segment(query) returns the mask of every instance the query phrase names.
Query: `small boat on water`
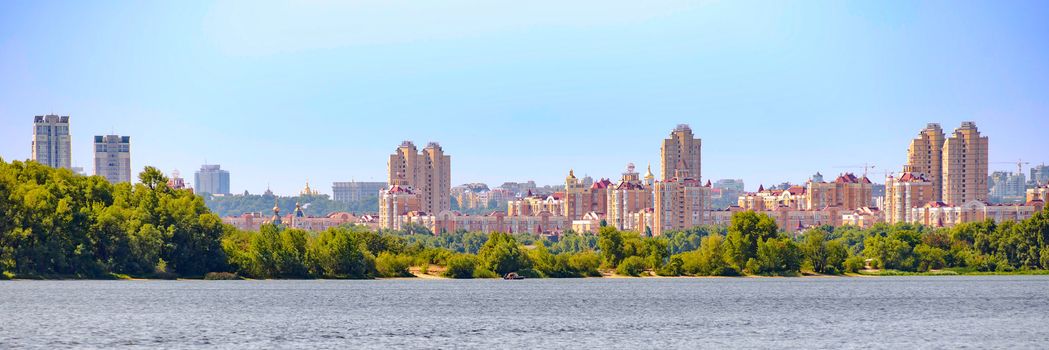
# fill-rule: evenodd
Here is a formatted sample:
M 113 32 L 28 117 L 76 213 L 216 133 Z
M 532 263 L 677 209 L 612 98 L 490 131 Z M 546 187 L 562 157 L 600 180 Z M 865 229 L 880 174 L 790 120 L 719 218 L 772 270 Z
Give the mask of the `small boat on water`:
M 525 278 L 525 277 L 520 275 L 515 272 L 511 272 L 506 274 L 503 278 L 505 280 L 520 280 Z

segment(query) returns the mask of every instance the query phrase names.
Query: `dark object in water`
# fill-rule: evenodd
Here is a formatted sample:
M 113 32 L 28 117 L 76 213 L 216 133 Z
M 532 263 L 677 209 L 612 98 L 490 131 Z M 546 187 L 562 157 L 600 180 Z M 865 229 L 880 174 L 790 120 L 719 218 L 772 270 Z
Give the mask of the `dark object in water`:
M 506 274 L 503 278 L 505 280 L 520 280 L 526 278 L 523 276 L 518 275 L 516 272 L 511 272 Z

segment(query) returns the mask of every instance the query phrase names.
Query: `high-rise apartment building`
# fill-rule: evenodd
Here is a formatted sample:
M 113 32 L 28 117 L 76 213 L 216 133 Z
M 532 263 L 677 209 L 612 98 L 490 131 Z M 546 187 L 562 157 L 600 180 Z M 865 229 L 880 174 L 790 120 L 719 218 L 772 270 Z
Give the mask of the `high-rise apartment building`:
M 69 128 L 69 116 L 47 115 L 34 117 L 34 125 L 31 155 L 31 159 L 39 163 L 55 168 L 62 168 L 71 169 L 71 140 Z
M 664 140 L 661 149 L 661 165 L 663 180 L 654 184 L 653 189 L 654 206 L 652 216 L 652 233 L 657 236 L 671 230 L 679 230 L 707 224 L 706 216 L 709 206 L 710 188 L 701 184 L 701 140 L 693 135 L 688 125 L 680 123 L 671 134 L 670 138 Z
M 130 136 L 108 135 L 94 137 L 95 168 L 95 175 L 105 177 L 110 183 L 127 182 L 131 182 L 132 172 L 131 173 Z
M 1032 187 L 1037 187 L 1049 183 L 1049 165 L 1041 164 L 1042 165 L 1035 166 L 1030 169 L 1030 181 Z
M 223 195 L 230 195 L 230 175 L 228 171 L 222 170 L 220 164 L 203 164 L 199 170 L 194 175 L 194 184 L 196 193 L 200 194 Z
M 917 137 L 911 141 L 908 151 L 908 159 L 903 171 L 914 173 L 930 181 L 933 187 L 932 200 L 937 201 L 942 200 L 942 188 L 943 184 L 942 180 L 943 170 L 943 152 L 945 137 L 940 125 L 937 123 L 929 123 L 926 128 L 921 131 Z
M 672 132 L 669 138 L 663 140 L 661 151 L 661 160 L 662 180 L 666 181 L 675 177 L 684 178 L 690 178 L 701 182 L 701 139 L 695 138 L 690 127 L 686 124 L 679 124 Z
M 946 140 L 943 146 L 942 201 L 959 207 L 970 200 L 986 200 L 988 196 L 988 138 L 980 134 L 974 122 L 963 122 Z
M 431 142 L 419 153 L 413 143 L 405 140 L 389 158 L 388 163 L 388 179 L 391 186 L 395 184 L 410 188 L 412 193 L 419 195 L 420 210 L 432 214 L 436 214 L 446 210 L 450 210 L 451 197 L 450 162 L 450 156 L 444 154 L 440 145 L 435 142 Z
M 350 181 L 348 182 L 334 182 L 332 186 L 333 196 L 333 200 L 344 202 L 358 202 L 367 198 L 377 197 L 379 192 L 387 186 L 387 182 L 368 182 Z

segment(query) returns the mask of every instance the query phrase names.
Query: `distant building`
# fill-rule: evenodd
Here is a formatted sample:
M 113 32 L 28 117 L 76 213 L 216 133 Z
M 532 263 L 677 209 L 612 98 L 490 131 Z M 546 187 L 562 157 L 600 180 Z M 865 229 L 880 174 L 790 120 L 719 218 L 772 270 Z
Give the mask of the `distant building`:
M 85 169 L 82 167 L 72 167 L 71 170 L 74 173 L 81 176 L 86 175 Z
M 450 193 L 450 156 L 444 154 L 440 144 L 431 141 L 420 153 L 411 141 L 404 141 L 388 159 L 388 183 L 392 186 L 396 183 L 400 186 L 410 188 L 412 192 L 420 196 L 420 209 L 425 212 L 436 213 L 450 209 L 451 198 Z
M 45 116 L 34 116 L 34 125 L 31 155 L 33 161 L 55 168 L 60 168 L 71 169 L 71 138 L 69 128 L 69 116 L 45 115 Z
M 233 226 L 241 230 L 250 231 L 258 231 L 263 224 L 273 224 L 310 231 L 322 231 L 332 227 L 349 224 L 356 224 L 368 226 L 374 228 L 368 215 L 360 216 L 345 212 L 337 212 L 318 217 L 306 215 L 302 206 L 298 202 L 292 214 L 280 215 L 279 207 L 274 206 L 272 216 L 267 216 L 260 212 L 245 213 L 241 215 L 222 218 L 223 223 Z
M 379 192 L 379 226 L 385 229 L 399 229 L 404 222 L 414 222 L 409 218 L 426 217 L 432 218 L 437 214 L 451 210 L 450 156 L 444 154 L 440 144 L 431 141 L 420 153 L 411 141 L 404 141 L 388 159 L 388 172 L 389 186 Z
M 977 200 L 973 200 L 958 206 L 952 206 L 942 202 L 930 202 L 921 207 L 911 208 L 910 223 L 919 224 L 931 227 L 951 227 L 959 224 L 984 221 L 989 219 L 999 223 L 1005 221 L 1020 221 L 1030 218 L 1044 207 L 1044 202 L 1038 201 L 1022 204 L 992 204 Z
M 824 176 L 819 172 L 815 173 L 810 179 L 810 181 L 815 182 L 824 182 Z
M 196 193 L 202 194 L 221 195 L 230 195 L 230 175 L 228 171 L 222 170 L 220 164 L 203 164 L 200 169 L 194 175 L 194 184 Z
M 351 181 L 347 182 L 334 182 L 332 186 L 333 196 L 333 200 L 343 202 L 358 202 L 366 198 L 370 198 L 377 197 L 380 190 L 387 186 L 387 182 L 366 182 Z
M 513 182 L 505 182 L 501 185 L 499 187 L 513 192 L 516 196 L 521 196 L 525 195 L 529 191 L 536 191 L 537 187 L 535 182 L 531 180 L 523 183 Z
M 1049 184 L 1045 184 L 1038 187 L 1032 188 L 1026 190 L 1025 202 L 1030 203 L 1036 201 L 1040 201 L 1044 204 L 1049 201 Z
M 1035 166 L 1030 169 L 1030 177 L 1031 187 L 1037 187 L 1041 185 L 1049 184 L 1049 166 L 1043 164 L 1041 165 Z
M 172 189 L 178 190 L 185 189 L 186 187 L 184 179 L 180 177 L 180 173 L 177 169 L 172 171 L 171 175 L 167 183 L 168 187 Z
M 105 177 L 110 183 L 127 182 L 131 182 L 132 174 L 131 167 L 130 144 L 130 136 L 108 135 L 94 137 L 95 169 L 95 175 Z
M 1018 173 L 999 171 L 995 171 L 988 177 L 989 195 L 989 201 L 993 203 L 1012 203 L 1023 202 L 1026 188 L 1026 179 L 1023 173 Z
M 713 188 L 725 190 L 734 192 L 739 193 L 745 192 L 744 187 L 744 183 L 742 179 L 722 179 L 715 181 L 712 185 Z M 822 175 L 819 180 L 822 181 Z

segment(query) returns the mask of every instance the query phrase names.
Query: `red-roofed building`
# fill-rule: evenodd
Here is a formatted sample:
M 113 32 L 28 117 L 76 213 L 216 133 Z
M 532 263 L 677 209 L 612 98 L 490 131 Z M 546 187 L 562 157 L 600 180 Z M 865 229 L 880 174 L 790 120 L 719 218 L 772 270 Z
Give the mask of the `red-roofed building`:
M 892 224 L 903 222 L 911 222 L 913 213 L 912 208 L 920 207 L 931 201 L 935 200 L 936 192 L 932 181 L 928 179 L 922 174 L 909 172 L 905 172 L 898 177 L 889 176 L 886 180 L 885 210 L 885 219 L 887 223 Z
M 858 177 L 851 173 L 844 173 L 830 183 L 810 181 L 807 183 L 806 198 L 806 203 L 804 207 L 809 209 L 833 206 L 841 207 L 845 210 L 852 210 L 871 205 L 872 198 L 872 183 L 866 176 L 862 177 Z

